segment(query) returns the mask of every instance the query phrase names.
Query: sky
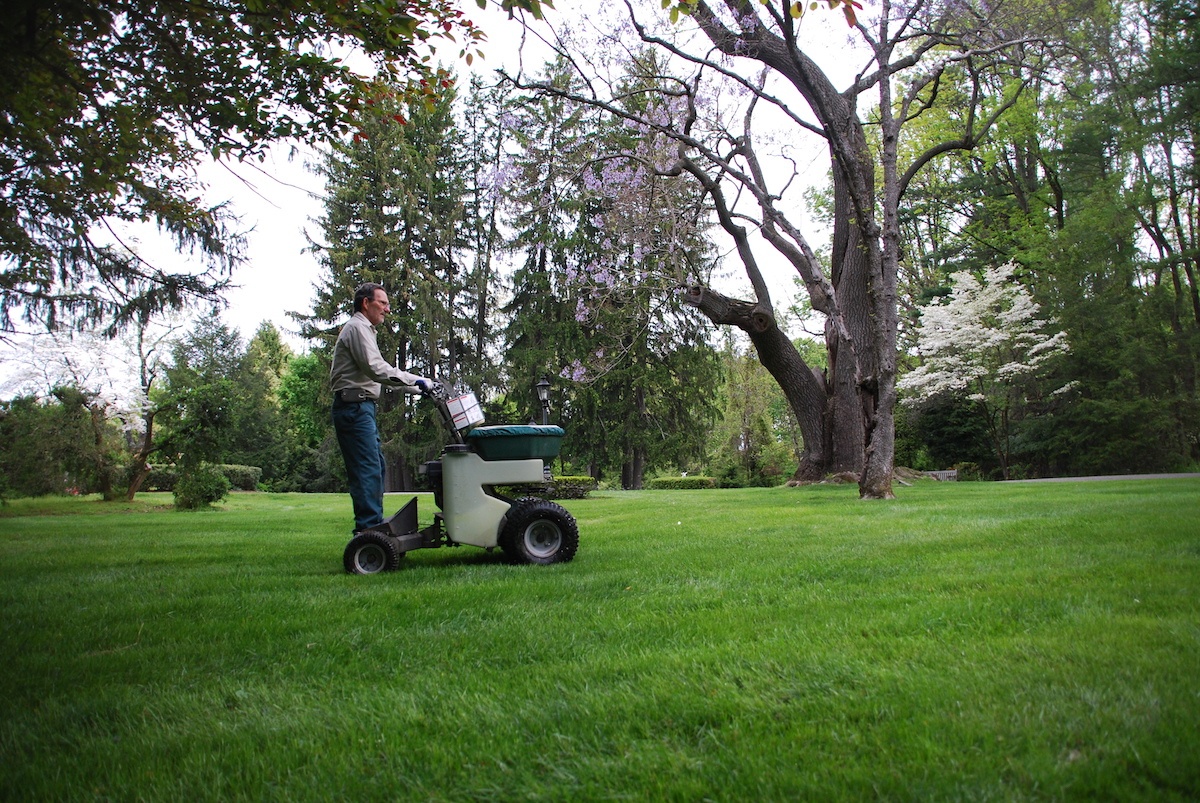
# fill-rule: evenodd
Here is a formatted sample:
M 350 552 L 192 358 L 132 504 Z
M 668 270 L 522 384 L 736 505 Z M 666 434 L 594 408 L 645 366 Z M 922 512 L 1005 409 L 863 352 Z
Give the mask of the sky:
M 210 199 L 228 200 L 241 221 L 241 228 L 248 231 L 245 263 L 233 274 L 234 287 L 227 295 L 228 307 L 221 315 L 225 323 L 239 330 L 245 339 L 250 339 L 263 321 L 269 321 L 286 334 L 294 332 L 296 326 L 286 313 L 310 311 L 315 296 L 314 287 L 319 275 L 319 265 L 315 255 L 309 252 L 308 231 L 319 241 L 319 228 L 314 221 L 321 213 L 322 181 L 306 165 L 320 158 L 315 151 L 307 148 L 293 153 L 293 146 L 281 145 L 273 149 L 264 163 L 220 165 L 211 167 Z

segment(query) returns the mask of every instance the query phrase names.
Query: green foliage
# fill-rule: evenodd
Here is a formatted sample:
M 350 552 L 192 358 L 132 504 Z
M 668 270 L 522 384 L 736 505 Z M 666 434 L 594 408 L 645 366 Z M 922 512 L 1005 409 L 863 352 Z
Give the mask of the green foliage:
M 329 370 L 328 356 L 323 350 L 291 358 L 280 381 L 277 395 L 285 456 L 263 483 L 264 487 L 276 491 L 324 492 L 345 490 L 345 475 L 343 462 L 333 433 L 329 415 L 331 396 L 328 380 Z
M 143 799 L 368 800 L 598 800 L 619 795 L 646 801 L 1193 799 L 1200 793 L 1200 719 L 1197 704 L 1200 538 L 1195 526 L 1196 480 L 1064 484 L 925 483 L 897 489 L 894 503 L 863 504 L 850 487 L 598 494 L 566 504 L 581 526 L 581 549 L 574 562 L 546 569 L 514 566 L 477 548 L 418 550 L 397 574 L 366 578 L 341 572 L 342 526 L 350 506 L 344 495 L 234 495 L 219 516 L 159 510 L 170 499 L 155 494 L 115 508 L 86 498 L 18 500 L 0 509 L 0 619 L 8 648 L 0 681 L 0 798 L 7 800 Z
M 899 408 L 896 413 L 896 433 L 894 463 L 896 467 L 904 467 L 919 471 L 940 470 L 939 466 L 933 458 L 928 447 L 917 428 L 917 420 L 922 414 L 910 409 Z
M 291 360 L 291 351 L 282 342 L 274 325 L 264 324 L 244 349 L 239 336 L 216 318 L 201 320 L 193 330 L 175 344 L 160 401 L 161 444 L 164 455 L 186 467 L 197 462 L 257 466 L 264 484 L 280 481 L 290 474 L 293 464 L 299 461 L 278 396 Z M 301 393 L 293 381 L 291 388 L 296 395 Z
M 229 490 L 253 491 L 258 490 L 263 472 L 260 467 L 222 464 L 218 465 L 207 464 L 209 468 L 215 468 L 227 481 Z M 153 466 L 145 482 L 144 489 L 150 491 L 174 492 L 180 480 L 181 472 L 176 466 Z M 194 495 L 195 491 L 185 488 L 185 492 Z
M 331 391 L 328 385 L 329 365 L 324 353 L 311 353 L 292 358 L 287 364 L 287 368 L 280 380 L 278 395 L 280 410 L 286 423 L 291 440 L 310 449 L 317 447 L 331 431 L 329 411 L 332 400 Z
M 403 91 L 425 102 L 450 81 L 429 59 L 438 42 L 449 43 L 463 55 L 475 55 L 483 35 L 450 0 L 381 0 L 353 5 L 337 0 L 217 0 L 203 4 L 177 0 L 132 4 L 115 0 L 74 0 L 49 4 L 15 0 L 0 11 L 0 112 L 4 168 L 0 173 L 0 200 L 5 211 L 0 229 L 0 325 L 10 329 L 10 311 L 19 306 L 51 323 L 69 315 L 116 329 L 145 313 L 178 308 L 191 298 L 212 299 L 227 286 L 232 268 L 241 262 L 241 239 L 232 233 L 229 209 L 206 205 L 194 168 L 207 156 L 243 159 L 261 156 L 270 142 L 295 137 L 317 140 L 358 127 L 360 109 L 412 78 Z M 92 232 L 114 221 L 154 221 L 182 249 L 200 253 L 208 269 L 174 273 L 151 266 L 131 252 L 95 241 Z M 334 55 L 352 51 L 377 67 L 361 74 Z
M 263 469 L 256 466 L 232 465 L 224 464 L 217 467 L 228 482 L 231 489 L 246 491 L 257 491 L 263 474 Z
M 972 462 L 960 462 L 952 465 L 951 469 L 957 472 L 957 481 L 978 481 L 983 479 L 983 474 L 979 465 Z
M 183 467 L 174 488 L 175 506 L 182 510 L 194 510 L 208 507 L 226 497 L 230 489 L 230 483 L 220 466 L 205 462 Z
M 965 461 L 996 468 L 995 455 L 986 425 L 986 419 L 976 402 L 962 399 L 949 399 L 943 402 L 910 414 L 915 435 L 923 446 L 931 465 L 927 470 L 939 470 L 953 467 Z
M 594 111 L 547 94 L 518 99 L 513 115 L 520 151 L 513 164 L 520 178 L 509 197 L 515 210 L 513 246 L 522 257 L 514 281 L 506 348 L 514 390 L 531 386 L 543 375 L 556 380 L 552 401 L 568 434 L 564 442 L 568 458 L 596 477 L 619 476 L 622 487 L 638 488 L 649 473 L 702 459 L 707 426 L 716 413 L 712 401 L 719 378 L 719 363 L 710 343 L 710 328 L 680 302 L 676 290 L 690 272 L 704 272 L 709 244 L 693 222 L 703 204 L 701 194 L 686 180 L 652 174 L 643 165 L 669 149 L 663 138 L 604 121 Z M 628 94 L 630 105 L 661 104 L 661 73 L 650 56 L 630 60 L 624 82 L 639 89 Z M 543 81 L 567 90 L 576 80 L 566 59 L 546 65 Z M 519 407 L 538 414 L 529 393 L 513 393 Z
M 498 0 L 493 0 L 493 2 L 511 13 L 516 9 L 523 9 L 530 12 L 537 19 L 543 19 L 543 8 L 554 8 L 552 0 Z M 486 8 L 488 0 L 476 0 L 476 3 L 480 9 Z
M 462 388 L 470 388 L 485 405 L 503 394 L 504 376 L 495 354 L 500 343 L 500 306 L 505 278 L 499 260 L 505 245 L 501 217 L 506 198 L 505 185 L 509 157 L 514 145 L 514 134 L 505 123 L 513 91 L 508 84 L 487 85 L 481 76 L 473 74 L 467 95 L 457 107 L 456 157 L 463 187 L 463 221 L 462 244 L 470 255 L 470 263 L 463 266 L 461 282 L 449 303 L 455 322 L 455 364 L 446 368 Z
M 105 406 L 94 393 L 71 386 L 60 386 L 45 399 L 26 395 L 0 404 L 0 470 L 11 496 L 37 496 L 47 494 L 98 492 L 112 499 L 119 489 L 122 461 L 120 434 L 115 421 L 109 419 Z
M 802 444 L 798 427 L 778 385 L 751 351 L 741 352 L 729 346 L 723 355 L 724 370 L 720 396 L 723 405 L 722 418 L 709 434 L 709 452 L 706 471 L 717 479 L 721 487 L 767 487 L 782 484 L 793 471 Z
M 54 493 L 63 493 L 66 489 L 65 474 L 53 448 L 47 449 L 60 429 L 58 425 L 61 409 L 43 403 L 35 397 L 25 396 L 2 403 L 0 419 L 0 436 L 5 446 L 0 452 L 0 464 L 9 496 L 37 496 Z
M 907 290 L 912 307 L 944 292 L 948 273 L 1015 258 L 1038 304 L 1065 329 L 1072 351 L 1056 374 L 1034 387 L 1037 413 L 1013 424 L 1013 465 L 1040 474 L 1117 473 L 1171 469 L 1194 461 L 1200 449 L 1200 407 L 1196 378 L 1200 373 L 1200 307 L 1195 270 L 1198 194 L 1194 105 L 1197 53 L 1193 10 L 1170 0 L 1112 6 L 1065 35 L 1086 59 L 1059 59 L 1060 81 L 1069 91 L 1032 87 L 972 157 L 946 159 L 941 170 L 925 171 L 909 189 L 903 238 L 909 251 Z M 906 130 L 914 134 L 939 121 L 924 114 Z M 1071 392 L 1051 399 L 1048 390 L 1070 384 Z
M 166 465 L 154 465 L 149 467 L 150 471 L 143 486 L 145 491 L 173 492 L 178 481 L 179 472 L 174 466 Z
M 213 316 L 200 319 L 192 331 L 173 345 L 172 363 L 166 370 L 167 383 L 164 389 L 160 415 L 166 454 L 184 463 L 218 462 L 233 439 L 237 421 L 245 407 L 241 402 L 243 387 L 238 377 L 237 364 L 244 351 L 240 336 Z
M 586 345 L 579 344 L 584 334 L 575 318 L 579 302 L 578 291 L 566 282 L 573 241 L 571 235 L 583 210 L 578 177 L 592 151 L 590 140 L 597 126 L 580 108 L 557 97 L 525 95 L 514 99 L 508 113 L 517 151 L 511 165 L 505 196 L 512 212 L 506 221 L 513 231 L 507 246 L 517 254 L 510 299 L 502 310 L 507 316 L 504 337 L 509 388 L 507 395 L 525 421 L 541 415 L 531 389 L 541 377 L 556 379 Z M 576 432 L 570 425 L 563 384 L 556 382 L 551 389 L 551 402 L 568 434 L 566 442 L 583 457 L 591 452 L 592 441 L 585 425 Z M 571 86 L 572 77 L 568 65 L 561 59 L 545 66 L 541 79 L 556 86 Z M 605 458 L 597 458 L 597 465 L 609 463 Z
M 259 466 L 265 482 L 274 482 L 286 474 L 293 445 L 280 400 L 280 388 L 293 354 L 291 348 L 284 343 L 278 330 L 273 324 L 263 322 L 235 362 L 239 393 L 235 432 L 221 458 L 223 463 Z

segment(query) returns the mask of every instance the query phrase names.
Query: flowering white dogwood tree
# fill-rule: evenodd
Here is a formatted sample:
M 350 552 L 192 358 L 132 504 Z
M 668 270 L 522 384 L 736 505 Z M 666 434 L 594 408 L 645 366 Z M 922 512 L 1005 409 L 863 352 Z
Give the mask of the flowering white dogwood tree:
M 1034 380 L 1046 378 L 1054 359 L 1069 350 L 1065 332 L 1051 332 L 1053 322 L 1039 317 L 1039 308 L 1015 274 L 1015 265 L 1011 263 L 985 270 L 981 278 L 966 270 L 951 275 L 952 289 L 947 299 L 936 299 L 923 310 L 917 333 L 917 350 L 923 364 L 897 382 L 903 404 L 913 407 L 953 397 L 974 401 L 984 418 L 1005 478 L 1009 476 L 1012 433 L 1010 417 L 1015 407 L 1025 401 Z M 1055 394 L 1068 390 L 1065 386 L 1054 390 Z

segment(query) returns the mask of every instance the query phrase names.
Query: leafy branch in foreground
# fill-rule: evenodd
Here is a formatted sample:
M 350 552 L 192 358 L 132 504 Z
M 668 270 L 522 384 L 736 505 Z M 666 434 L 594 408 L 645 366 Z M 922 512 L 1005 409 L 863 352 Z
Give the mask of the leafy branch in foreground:
M 104 322 L 113 333 L 142 312 L 176 308 L 190 300 L 218 298 L 241 259 L 241 239 L 231 230 L 236 221 L 225 207 L 205 205 L 195 167 L 205 158 L 261 158 L 270 142 L 289 138 L 315 139 L 352 130 L 362 109 L 394 84 L 416 96 L 434 96 L 449 78 L 430 64 L 435 49 L 449 42 L 467 59 L 477 53 L 485 36 L 451 0 L 385 0 L 352 5 L 340 0 L 214 0 L 203 4 L 182 0 L 12 0 L 0 14 L 0 212 L 0 331 L 12 331 L 14 315 L 47 324 Z M 154 224 L 173 237 L 177 249 L 200 255 L 204 266 L 197 271 L 167 270 L 149 264 L 121 242 L 114 223 Z M 541 9 L 537 0 L 497 0 L 502 8 Z M 359 73 L 343 59 L 351 54 L 367 56 L 372 68 Z

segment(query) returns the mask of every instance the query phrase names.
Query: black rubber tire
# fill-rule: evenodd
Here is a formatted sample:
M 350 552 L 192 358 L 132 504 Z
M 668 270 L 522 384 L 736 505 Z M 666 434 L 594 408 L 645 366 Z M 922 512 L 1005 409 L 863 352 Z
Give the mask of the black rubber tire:
M 519 500 L 510 507 L 499 539 L 501 548 L 513 560 L 519 563 L 545 565 L 567 562 L 573 559 L 578 549 L 579 535 L 577 523 L 568 511 L 558 504 L 537 498 L 530 497 Z
M 382 533 L 369 531 L 355 535 L 348 544 L 344 553 L 344 568 L 349 573 L 367 575 L 387 571 L 392 571 L 398 568 L 402 555 L 395 540 Z

